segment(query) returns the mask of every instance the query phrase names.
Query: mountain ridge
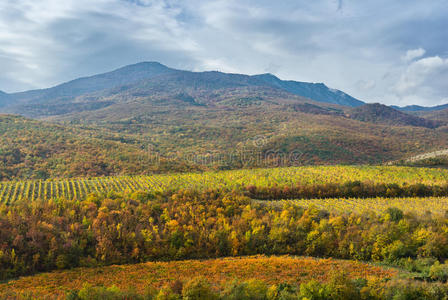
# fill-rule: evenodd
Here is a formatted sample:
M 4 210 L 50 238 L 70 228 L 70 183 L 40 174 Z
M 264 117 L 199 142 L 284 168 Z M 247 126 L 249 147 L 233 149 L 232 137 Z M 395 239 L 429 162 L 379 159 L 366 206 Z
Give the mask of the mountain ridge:
M 392 105 L 391 107 L 392 107 L 398 110 L 406 112 L 426 112 L 443 110 L 448 108 L 448 104 L 442 104 L 444 105 L 431 106 L 429 107 L 417 105 L 410 105 L 401 107 L 399 106 Z
M 164 79 L 160 78 L 158 84 L 162 85 L 164 80 L 170 80 L 174 78 L 188 77 L 197 78 L 202 76 L 201 80 L 209 81 L 208 88 L 218 89 L 222 79 L 223 87 L 264 86 L 278 89 L 282 91 L 318 102 L 340 105 L 348 107 L 360 107 L 366 103 L 339 90 L 330 88 L 323 83 L 315 83 L 290 80 L 283 80 L 270 73 L 251 75 L 232 73 L 225 73 L 217 71 L 206 71 L 196 72 L 176 69 L 168 67 L 156 61 L 145 61 L 121 67 L 108 72 L 77 78 L 49 88 L 31 90 L 14 93 L 7 93 L 0 90 L 0 112 L 7 113 L 17 113 L 33 117 L 37 116 L 27 113 L 28 106 L 45 105 L 52 105 L 57 101 L 73 100 L 78 97 L 120 89 L 126 89 L 151 80 L 157 77 L 165 77 Z M 401 107 L 393 105 L 389 107 L 403 112 L 416 113 L 422 113 L 442 110 L 448 108 L 448 104 L 430 107 L 411 105 Z M 105 106 L 104 101 L 99 103 L 86 105 L 91 109 Z
M 294 94 L 314 100 L 320 102 L 336 104 L 347 106 L 356 107 L 365 104 L 364 102 L 357 99 L 339 90 L 329 88 L 323 83 L 314 83 L 302 82 L 290 80 L 282 80 L 274 75 L 269 73 L 257 75 L 252 76 L 258 78 L 274 85 Z
M 165 86 L 170 85 L 176 88 L 175 84 L 179 83 L 185 88 L 192 88 L 199 87 L 210 91 L 225 88 L 250 87 L 268 87 L 323 103 L 330 103 L 349 106 L 358 106 L 364 103 L 338 90 L 331 89 L 322 83 L 312 83 L 293 81 L 284 81 L 271 74 L 250 75 L 212 71 L 196 72 L 173 69 L 157 62 L 143 62 L 116 69 L 110 72 L 79 78 L 48 88 L 8 94 L 0 94 L 0 107 L 2 112 L 13 113 L 24 112 L 23 114 L 29 116 L 35 116 L 27 113 L 28 106 L 44 105 L 53 104 L 58 101 L 72 100 L 78 97 L 92 94 L 96 97 L 109 93 L 114 90 L 125 90 L 131 87 L 151 85 L 151 80 L 157 81 L 160 90 Z M 183 83 L 190 82 L 189 86 Z
M 84 94 L 103 90 L 114 87 L 118 85 L 122 85 L 138 81 L 138 80 L 148 78 L 169 72 L 174 70 L 156 62 L 144 62 L 122 67 L 109 72 L 88 76 L 78 78 L 49 88 L 39 89 L 7 94 L 5 93 L 4 98 L 10 101 L 15 101 L 15 104 L 19 104 L 24 101 L 30 102 L 42 100 L 49 100 L 57 98 L 71 97 L 72 98 Z

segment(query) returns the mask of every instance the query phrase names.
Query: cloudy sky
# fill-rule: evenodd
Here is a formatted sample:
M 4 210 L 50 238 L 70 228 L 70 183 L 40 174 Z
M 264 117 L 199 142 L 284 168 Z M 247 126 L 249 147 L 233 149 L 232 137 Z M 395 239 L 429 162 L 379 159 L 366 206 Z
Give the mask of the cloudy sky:
M 411 104 L 432 105 L 448 103 L 448 0 L 397 0 L 393 1 L 379 0 L 265 0 L 192 0 L 188 1 L 116 0 L 0 0 L 0 90 L 11 92 L 47 87 L 79 77 L 108 71 L 121 66 L 142 61 L 158 61 L 171 67 L 196 71 L 213 70 L 251 74 L 270 72 L 284 79 L 324 83 L 333 88 L 340 89 L 364 101 L 403 105 Z

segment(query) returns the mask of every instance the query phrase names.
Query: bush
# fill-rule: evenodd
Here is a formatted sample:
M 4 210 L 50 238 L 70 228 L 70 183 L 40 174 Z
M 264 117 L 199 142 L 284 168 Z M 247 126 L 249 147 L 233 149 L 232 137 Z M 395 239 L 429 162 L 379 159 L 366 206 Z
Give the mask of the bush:
M 78 293 L 72 292 L 67 295 L 67 299 L 74 300 L 103 300 L 101 299 L 107 300 L 111 300 L 134 299 L 141 299 L 143 298 L 134 292 L 130 291 L 126 292 L 122 292 L 120 289 L 115 286 L 107 287 L 109 288 L 103 287 L 94 287 L 89 285 L 85 285 Z
M 297 288 L 289 284 L 283 283 L 283 284 L 271 286 L 267 291 L 266 295 L 268 300 L 296 300 L 297 298 Z
M 320 283 L 314 280 L 312 280 L 307 283 L 304 283 L 300 285 L 299 299 L 325 300 L 330 299 L 330 290 L 329 290 L 327 285 L 323 284 Z
M 174 293 L 170 287 L 163 287 L 154 298 L 154 300 L 178 300 L 182 299 L 181 295 Z
M 429 276 L 431 279 L 440 281 L 445 282 L 448 280 L 448 264 L 440 264 L 438 261 L 432 265 L 429 271 Z
M 402 218 L 403 220 L 403 213 L 400 209 L 393 207 L 391 207 L 386 210 L 386 215 L 389 216 L 389 219 L 394 222 L 399 222 Z
M 222 298 L 228 300 L 263 300 L 267 299 L 267 295 L 268 289 L 265 283 L 261 281 L 255 280 L 251 280 L 240 283 L 235 280 L 224 290 Z
M 209 282 L 205 278 L 201 277 L 197 277 L 188 282 L 183 288 L 182 293 L 183 299 L 188 300 L 209 300 L 218 299 L 217 294 L 213 291 Z

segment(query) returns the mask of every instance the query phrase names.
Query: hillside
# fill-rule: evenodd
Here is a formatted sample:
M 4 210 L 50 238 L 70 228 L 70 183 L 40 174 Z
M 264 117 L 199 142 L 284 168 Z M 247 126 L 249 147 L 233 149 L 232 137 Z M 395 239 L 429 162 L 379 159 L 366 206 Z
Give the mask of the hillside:
M 124 136 L 117 137 L 116 135 L 102 131 L 73 126 L 69 127 L 7 115 L 0 115 L 0 180 L 14 179 L 19 178 L 42 179 L 58 177 L 99 176 L 117 174 L 151 173 L 164 167 L 165 162 L 159 160 L 156 166 L 152 157 L 133 140 L 126 140 Z M 163 171 L 177 169 L 172 164 Z M 176 164 L 179 168 L 183 168 L 181 164 Z
M 426 111 L 417 113 L 420 114 L 418 115 L 426 119 L 432 120 L 438 122 L 448 123 L 448 108 L 443 109 L 434 111 Z
M 365 105 L 339 91 L 329 89 L 325 85 L 283 81 L 270 74 L 252 76 L 217 72 L 192 72 L 171 69 L 158 63 L 141 63 L 122 68 L 112 72 L 79 79 L 48 89 L 32 91 L 2 96 L 9 105 L 3 106 L 0 110 L 19 113 L 55 123 L 67 130 L 82 130 L 94 136 L 98 148 L 90 152 L 102 153 L 101 143 L 112 140 L 127 149 L 138 149 L 136 153 L 149 152 L 158 157 L 157 163 L 147 162 L 138 167 L 124 157 L 118 168 L 110 167 L 116 159 L 112 159 L 105 171 L 50 172 L 50 176 L 69 176 L 115 174 L 124 174 L 125 164 L 131 164 L 128 174 L 138 174 L 161 170 L 184 170 L 231 169 L 244 167 L 289 166 L 293 165 L 353 163 L 358 164 L 372 163 L 377 164 L 448 147 L 448 131 L 438 127 L 438 123 L 406 114 L 385 106 Z M 37 178 L 25 172 L 10 171 L 24 162 L 4 160 L 5 178 Z M 49 157 L 40 157 L 31 151 L 25 151 L 31 159 L 43 162 L 55 170 L 66 163 L 57 163 Z M 51 133 L 45 137 L 45 143 L 53 143 Z M 5 136 L 13 135 L 14 131 L 8 132 L 5 127 Z M 28 126 L 29 131 L 33 133 L 33 126 Z M 49 127 L 57 125 L 45 123 Z M 66 148 L 60 143 L 61 150 Z
M 435 128 L 441 125 L 440 123 L 404 113 L 391 107 L 377 103 L 373 104 L 367 104 L 353 109 L 348 112 L 349 117 L 353 119 L 365 122 L 380 124 L 385 124 L 395 126 L 411 126 L 431 128 Z
M 322 282 L 327 281 L 335 270 L 343 270 L 353 278 L 389 279 L 399 275 L 397 270 L 374 266 L 359 262 L 330 259 L 317 259 L 301 257 L 291 257 L 285 256 L 277 257 L 253 256 L 221 259 L 195 260 L 164 262 L 151 262 L 125 266 L 113 266 L 98 268 L 80 268 L 73 270 L 52 272 L 18 279 L 0 285 L 0 297 L 19 294 L 25 291 L 37 298 L 64 297 L 67 292 L 76 289 L 81 289 L 87 283 L 95 286 L 114 285 L 126 291 L 131 287 L 139 293 L 145 292 L 148 288 L 148 283 L 153 288 L 161 288 L 176 281 L 184 282 L 199 276 L 204 276 L 216 286 L 223 286 L 235 279 L 241 280 L 256 279 L 269 284 L 276 284 L 287 283 L 294 284 L 306 282 L 312 279 L 317 279 Z
M 289 92 L 293 94 L 299 95 L 319 102 L 329 103 L 352 107 L 362 106 L 365 103 L 341 91 L 333 89 L 328 88 L 325 84 L 321 83 L 311 83 L 292 81 L 284 81 L 271 74 L 262 74 L 254 76 L 254 77 L 268 83 L 273 86 Z

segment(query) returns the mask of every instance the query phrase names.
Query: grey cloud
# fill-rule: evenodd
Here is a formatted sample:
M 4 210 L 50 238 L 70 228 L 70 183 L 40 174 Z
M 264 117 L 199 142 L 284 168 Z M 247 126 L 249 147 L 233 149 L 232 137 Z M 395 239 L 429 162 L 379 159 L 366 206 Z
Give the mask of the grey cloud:
M 395 1 L 377 0 L 356 1 L 352 0 L 283 1 L 275 2 L 264 0 L 180 0 L 64 0 L 60 1 L 4 0 L 0 5 L 0 90 L 14 91 L 38 87 L 45 87 L 81 76 L 103 72 L 123 65 L 145 60 L 158 61 L 172 67 L 196 70 L 218 70 L 253 74 L 270 71 L 282 78 L 325 83 L 331 87 L 340 89 L 368 102 L 379 101 L 392 104 L 437 104 L 448 96 L 443 84 L 448 78 L 445 72 L 429 75 L 412 88 L 412 93 L 399 88 L 410 73 L 410 61 L 433 57 L 446 59 L 448 51 L 447 8 L 445 0 L 435 0 L 430 2 L 402 0 Z M 426 50 L 422 57 L 408 51 L 420 48 Z M 406 60 L 407 53 L 414 58 Z

